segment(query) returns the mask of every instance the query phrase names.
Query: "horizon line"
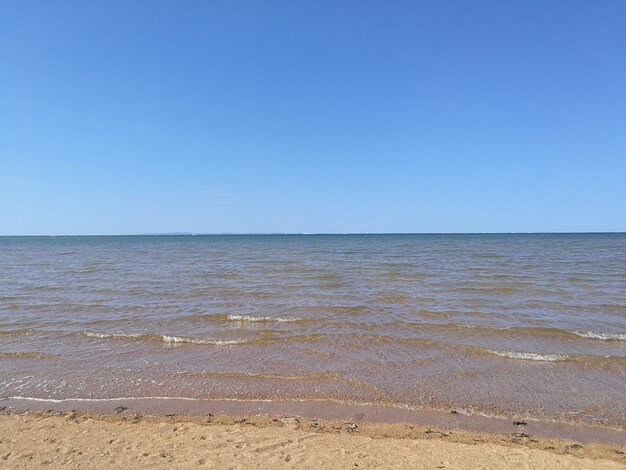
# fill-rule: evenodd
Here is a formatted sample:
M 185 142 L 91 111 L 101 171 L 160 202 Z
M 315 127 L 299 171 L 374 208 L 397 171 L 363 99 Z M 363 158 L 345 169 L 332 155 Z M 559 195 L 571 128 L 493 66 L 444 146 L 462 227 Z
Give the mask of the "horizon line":
M 502 235 L 525 234 L 529 235 L 536 234 L 556 234 L 626 234 L 626 231 L 512 231 L 510 232 L 486 231 L 484 232 L 171 232 L 137 233 L 94 234 L 0 234 L 0 238 L 17 237 L 114 237 L 137 236 L 251 236 L 309 236 L 330 235 L 334 236 L 343 235 L 351 236 L 356 235 Z

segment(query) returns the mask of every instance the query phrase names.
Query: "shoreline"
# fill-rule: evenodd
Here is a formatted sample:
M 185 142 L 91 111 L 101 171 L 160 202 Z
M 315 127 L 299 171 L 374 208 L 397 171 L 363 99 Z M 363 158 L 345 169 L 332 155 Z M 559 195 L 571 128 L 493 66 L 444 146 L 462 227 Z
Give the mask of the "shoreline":
M 69 466 L 85 466 L 91 468 L 116 468 L 141 465 L 162 468 L 198 466 L 263 467 L 270 465 L 304 468 L 390 467 L 451 468 L 513 468 L 524 464 L 534 468 L 622 468 L 626 463 L 626 447 L 599 443 L 581 444 L 575 441 L 534 436 L 524 432 L 512 433 L 484 433 L 398 423 L 371 423 L 360 421 L 315 419 L 291 415 L 183 415 L 175 414 L 151 416 L 128 409 L 118 413 L 63 411 L 28 411 L 17 415 L 5 408 L 0 416 L 0 455 L 9 469 L 42 465 Z
M 61 413 L 76 412 L 106 416 L 122 416 L 135 415 L 155 417 L 165 417 L 178 416 L 190 419 L 204 419 L 207 415 L 227 417 L 257 417 L 296 416 L 301 419 L 352 422 L 376 426 L 413 426 L 452 431 L 494 435 L 525 435 L 530 437 L 574 441 L 581 444 L 597 443 L 607 445 L 626 447 L 626 430 L 606 426 L 537 420 L 524 416 L 490 416 L 477 413 L 466 413 L 461 409 L 441 410 L 435 409 L 402 407 L 384 404 L 349 403 L 333 400 L 257 400 L 170 398 L 165 397 L 129 398 L 61 400 L 28 398 L 10 398 L 0 399 L 0 410 L 7 414 L 19 414 L 37 412 L 52 412 Z

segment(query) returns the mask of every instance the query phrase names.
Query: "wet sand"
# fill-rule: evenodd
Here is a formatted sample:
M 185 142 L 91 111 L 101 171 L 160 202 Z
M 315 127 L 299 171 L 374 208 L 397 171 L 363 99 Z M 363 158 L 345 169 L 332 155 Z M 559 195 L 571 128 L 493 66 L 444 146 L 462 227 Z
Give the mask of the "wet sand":
M 222 468 L 264 468 L 272 466 L 306 468 L 498 468 L 538 468 L 614 469 L 626 467 L 625 447 L 606 444 L 581 444 L 571 441 L 533 437 L 523 432 L 504 434 L 445 431 L 427 427 L 404 424 L 364 423 L 285 416 L 143 416 L 120 408 L 117 415 L 81 412 L 34 412 L 0 415 L 0 460 L 3 468 L 71 467 L 94 468 L 186 468 L 195 467 Z
M 390 405 L 350 403 L 333 400 L 260 400 L 210 399 L 200 400 L 184 398 L 125 398 L 94 400 L 71 399 L 65 400 L 1 399 L 0 400 L 0 408 L 11 414 L 52 411 L 59 412 L 77 411 L 83 413 L 113 414 L 120 412 L 145 416 L 205 416 L 209 415 L 226 416 L 297 416 L 310 419 L 341 420 L 352 422 L 376 424 L 402 423 L 407 425 L 469 432 L 474 433 L 513 434 L 522 432 L 531 436 L 574 441 L 580 443 L 601 443 L 626 447 L 626 430 L 598 425 L 584 425 L 532 419 L 522 414 L 509 418 L 472 413 L 460 408 L 444 410 L 404 408 Z

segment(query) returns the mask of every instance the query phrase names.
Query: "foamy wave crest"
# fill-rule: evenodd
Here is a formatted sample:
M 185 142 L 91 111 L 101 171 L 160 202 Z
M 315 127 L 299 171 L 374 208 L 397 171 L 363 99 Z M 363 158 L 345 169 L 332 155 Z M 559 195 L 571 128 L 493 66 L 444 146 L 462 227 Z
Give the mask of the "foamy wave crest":
M 302 318 L 288 318 L 265 316 L 260 316 L 238 315 L 228 315 L 227 319 L 231 321 L 252 322 L 291 322 L 302 321 Z
M 566 360 L 570 357 L 565 354 L 545 354 L 535 353 L 519 352 L 505 351 L 489 350 L 489 349 L 485 351 L 498 356 L 515 359 L 552 362 Z
M 183 337 L 168 335 L 161 335 L 145 333 L 102 333 L 85 331 L 87 332 L 82 332 L 85 336 L 103 339 L 133 339 L 141 341 L 159 341 L 168 344 L 194 344 L 215 345 L 219 346 L 241 344 L 248 342 L 247 340 L 242 340 L 238 339 L 232 340 L 221 340 L 205 338 L 199 338 Z
M 90 337 L 94 337 L 103 339 L 108 338 L 139 338 L 145 335 L 138 333 L 102 333 L 85 331 L 83 335 Z
M 244 340 L 219 340 L 207 339 L 191 338 L 172 336 L 162 335 L 162 340 L 167 343 L 180 343 L 199 344 L 222 345 L 230 345 L 241 344 L 247 342 Z
M 571 332 L 576 335 L 584 338 L 595 339 L 606 341 L 626 341 L 626 333 L 605 333 L 589 331 L 588 332 L 575 331 Z

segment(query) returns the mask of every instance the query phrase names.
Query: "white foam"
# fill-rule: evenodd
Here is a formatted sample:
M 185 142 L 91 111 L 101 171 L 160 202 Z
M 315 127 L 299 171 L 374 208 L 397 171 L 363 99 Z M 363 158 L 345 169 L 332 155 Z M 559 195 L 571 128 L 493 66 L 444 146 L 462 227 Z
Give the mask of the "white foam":
M 626 333 L 607 333 L 588 331 L 589 332 L 573 331 L 572 333 L 579 336 L 584 338 L 595 339 L 606 341 L 626 341 Z
M 8 400 L 19 400 L 41 402 L 61 403 L 70 402 L 102 402 L 121 401 L 144 400 L 172 400 L 195 401 L 202 401 L 200 399 L 185 397 L 163 397 L 159 396 L 151 397 L 125 397 L 103 398 L 72 398 L 62 399 L 42 398 L 19 396 L 11 396 L 5 399 Z
M 565 354 L 553 354 L 545 353 L 547 354 L 534 353 L 520 352 L 506 351 L 486 350 L 490 353 L 502 357 L 525 360 L 542 361 L 552 362 L 557 361 L 562 361 L 568 359 L 569 356 Z
M 85 331 L 83 335 L 90 337 L 94 337 L 103 339 L 110 338 L 137 338 L 143 335 L 140 333 L 101 333 Z
M 265 316 L 260 316 L 238 315 L 228 315 L 228 320 L 233 321 L 259 322 L 293 322 L 303 320 L 300 318 L 288 318 Z
M 217 398 L 212 399 L 208 398 L 200 398 L 173 396 L 154 396 L 132 397 L 92 398 L 67 398 L 63 399 L 43 398 L 20 396 L 10 396 L 2 400 L 16 400 L 57 403 L 76 402 L 89 402 L 100 403 L 126 401 L 140 401 L 149 400 L 205 402 L 219 402 L 219 401 L 248 403 L 259 402 L 268 403 L 293 402 L 298 403 L 315 402 L 319 402 L 323 403 L 327 402 L 358 406 L 382 406 L 409 410 L 413 411 L 423 409 L 421 406 L 401 403 L 378 404 L 371 402 L 347 400 L 328 398 L 313 398 L 309 399 L 301 398 L 291 398 L 269 399 L 263 398 L 247 399 L 227 397 Z
M 222 340 L 198 338 L 181 337 L 168 335 L 152 335 L 148 333 L 102 333 L 85 331 L 83 335 L 90 337 L 94 337 L 102 339 L 117 338 L 132 338 L 145 339 L 147 340 L 160 338 L 163 342 L 168 343 L 199 344 L 216 345 L 220 346 L 227 345 L 241 344 L 247 342 L 246 340 Z
M 229 345 L 240 344 L 245 343 L 245 340 L 217 340 L 209 339 L 189 338 L 173 336 L 163 335 L 162 338 L 164 342 L 169 343 L 181 343 L 200 344 L 223 345 Z

